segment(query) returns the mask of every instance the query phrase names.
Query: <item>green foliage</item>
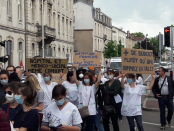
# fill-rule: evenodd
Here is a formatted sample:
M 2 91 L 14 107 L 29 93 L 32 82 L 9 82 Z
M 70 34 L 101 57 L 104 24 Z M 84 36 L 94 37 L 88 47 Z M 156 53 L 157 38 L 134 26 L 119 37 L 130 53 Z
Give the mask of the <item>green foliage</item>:
M 135 44 L 133 48 L 136 49 L 140 49 L 138 42 L 137 44 Z
M 144 38 L 146 36 L 141 32 L 136 32 L 131 34 L 135 37 L 140 37 Z
M 124 48 L 124 44 L 123 46 L 120 39 L 118 46 L 117 44 L 118 53 L 118 57 L 121 57 L 121 48 Z
M 110 40 L 112 41 L 109 41 L 106 45 L 105 43 L 104 52 L 104 57 L 110 59 L 112 57 L 117 57 L 117 47 L 114 43 L 114 41 Z

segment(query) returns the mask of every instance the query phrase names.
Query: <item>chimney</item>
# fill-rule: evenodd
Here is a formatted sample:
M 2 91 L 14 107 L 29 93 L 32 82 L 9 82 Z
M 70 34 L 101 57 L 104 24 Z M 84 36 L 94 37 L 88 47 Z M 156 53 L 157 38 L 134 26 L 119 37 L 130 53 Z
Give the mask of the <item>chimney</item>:
M 127 37 L 129 37 L 129 31 L 127 31 Z

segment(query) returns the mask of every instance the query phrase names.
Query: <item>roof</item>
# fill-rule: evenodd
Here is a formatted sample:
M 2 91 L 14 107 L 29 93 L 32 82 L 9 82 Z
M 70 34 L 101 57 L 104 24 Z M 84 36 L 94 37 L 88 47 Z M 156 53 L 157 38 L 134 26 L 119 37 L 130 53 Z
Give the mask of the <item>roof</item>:
M 140 37 L 135 37 L 134 35 L 134 40 L 139 41 L 141 41 L 145 39 L 146 38 Z

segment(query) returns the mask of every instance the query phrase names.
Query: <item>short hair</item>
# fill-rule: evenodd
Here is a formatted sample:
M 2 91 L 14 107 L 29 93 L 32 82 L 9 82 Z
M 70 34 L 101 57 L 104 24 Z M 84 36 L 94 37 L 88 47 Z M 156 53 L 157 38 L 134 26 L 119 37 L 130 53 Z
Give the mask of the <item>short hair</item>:
M 8 65 L 10 66 L 7 66 L 6 70 L 11 67 L 13 67 L 13 70 L 15 73 L 16 69 L 13 65 Z
M 24 82 L 26 83 L 21 83 L 20 88 L 21 88 L 21 92 L 23 96 L 26 96 L 26 99 L 24 101 L 25 105 L 29 106 L 33 106 L 34 105 L 36 101 L 36 97 L 37 93 L 36 92 L 31 86 L 32 86 L 30 82 L 28 81 Z
M 20 66 L 17 66 L 16 69 L 18 68 L 22 69 L 21 68 Z
M 127 78 L 130 78 L 135 79 L 135 75 L 130 73 L 130 74 L 127 75 Z
M 115 74 L 114 70 L 113 69 L 109 69 L 107 72 L 108 75 L 110 73 Z
M 67 81 L 70 82 L 70 78 L 68 78 L 73 76 L 73 71 L 69 71 L 67 74 Z
M 90 69 L 91 70 L 86 71 L 89 73 L 93 76 L 95 76 L 95 71 Z
M 5 89 L 10 88 L 10 90 L 14 92 L 16 94 L 18 94 L 18 90 L 20 86 L 20 82 L 13 82 L 9 83 L 6 87 L 7 88 Z
M 18 68 L 22 74 L 22 69 L 18 67 L 16 67 L 16 72 Z
M 17 73 L 14 72 L 10 74 L 9 77 L 9 83 L 12 82 L 16 81 L 19 82 L 21 81 L 20 78 L 19 78 Z
M 163 67 L 158 68 L 161 69 L 163 69 L 161 70 L 165 73 L 168 71 Z
M 93 77 L 91 73 L 89 72 L 87 72 L 83 75 L 86 76 L 87 75 L 89 77 L 90 83 L 89 83 L 91 87 L 93 84 Z M 83 84 L 86 85 L 84 81 L 84 78 L 83 80 Z M 94 74 L 94 76 L 95 76 L 95 75 Z
M 59 84 L 55 86 L 52 92 L 52 99 L 56 99 L 54 98 L 61 96 L 59 95 L 65 96 L 66 94 L 66 89 L 63 85 Z
M 6 74 L 9 80 L 9 74 L 7 70 L 1 70 L 0 75 Z
M 50 75 L 50 82 L 52 78 L 52 74 L 50 73 L 43 73 L 43 78 L 46 74 Z
M 115 71 L 115 77 L 119 76 L 119 71 Z

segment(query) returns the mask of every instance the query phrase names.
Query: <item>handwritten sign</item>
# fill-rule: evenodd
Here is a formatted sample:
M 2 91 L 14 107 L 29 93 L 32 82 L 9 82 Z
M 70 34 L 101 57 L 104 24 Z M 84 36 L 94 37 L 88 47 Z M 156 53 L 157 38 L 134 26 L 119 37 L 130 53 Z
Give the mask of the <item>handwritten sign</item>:
M 28 58 L 26 59 L 27 67 L 27 71 L 30 71 L 32 73 L 52 73 L 50 74 L 55 73 L 61 73 L 59 72 L 67 73 L 67 59 L 56 59 L 40 58 Z
M 154 64 L 153 51 L 149 50 L 136 49 L 132 49 L 122 48 L 122 71 L 125 72 L 130 73 L 147 74 L 154 74 L 155 72 Z
M 51 81 L 53 82 L 57 82 L 58 83 L 66 81 L 67 77 L 67 74 L 64 74 L 62 78 L 62 80 L 60 80 L 60 73 L 58 74 L 52 74 L 52 78 Z
M 77 67 L 98 67 L 100 65 L 101 55 L 100 53 L 87 53 L 83 52 L 79 53 L 81 52 L 77 52 L 73 54 L 75 55 L 74 56 L 73 65 Z

